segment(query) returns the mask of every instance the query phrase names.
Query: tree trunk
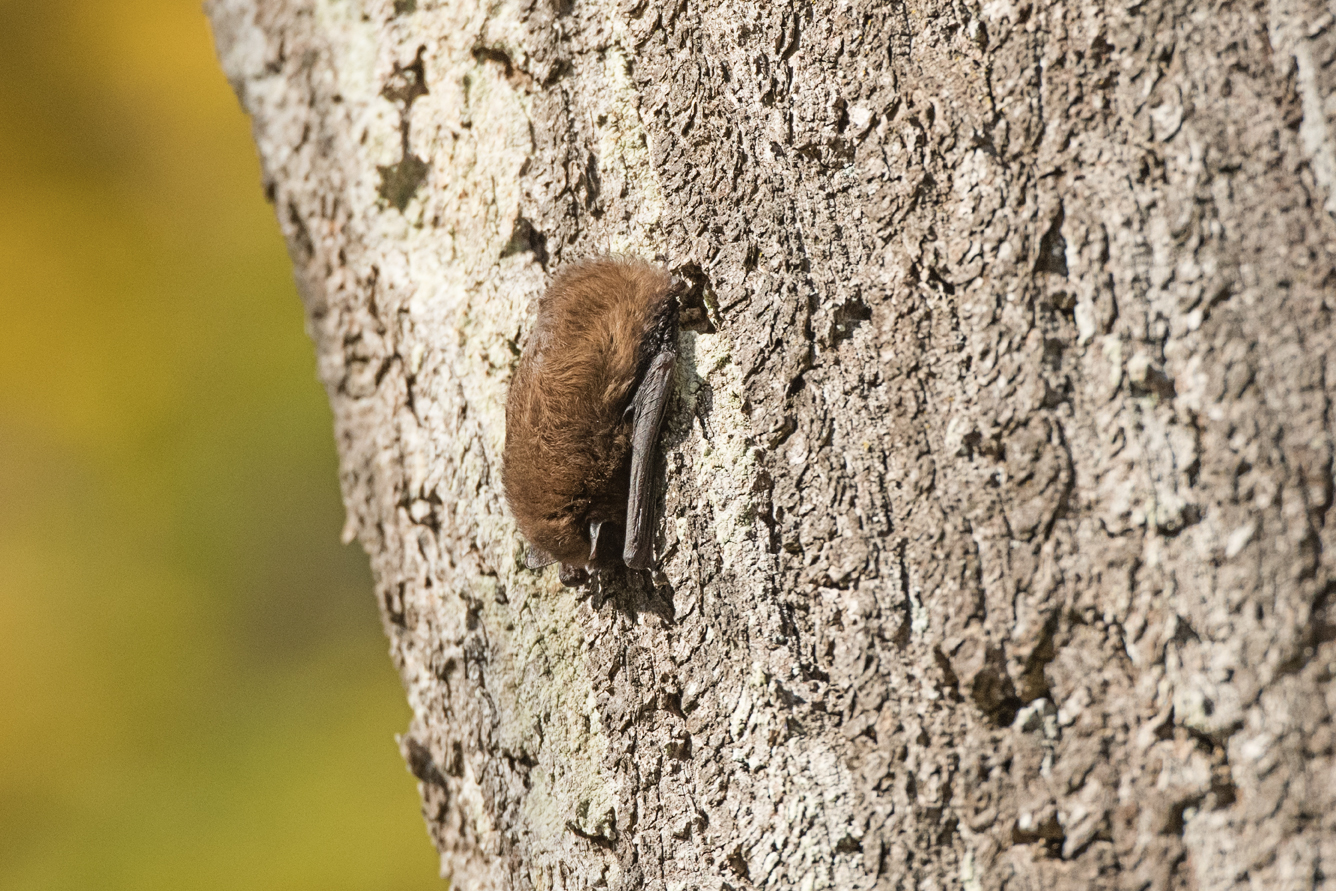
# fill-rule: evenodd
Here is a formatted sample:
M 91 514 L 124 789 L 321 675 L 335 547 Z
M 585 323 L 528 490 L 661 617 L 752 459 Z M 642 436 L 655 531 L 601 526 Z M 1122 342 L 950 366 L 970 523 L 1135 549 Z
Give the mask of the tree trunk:
M 387 634 L 416 716 L 402 741 L 446 875 L 461 889 L 1314 888 L 1336 873 L 1333 447 L 1336 376 L 1336 23 L 1320 0 L 1204 4 L 928 0 L 924 3 L 589 0 L 213 0 L 209 7 L 223 64 L 253 121 L 267 188 L 287 237 L 335 418 L 349 531 L 370 553 Z M 582 592 L 530 571 L 499 486 L 507 386 L 548 275 L 568 262 L 611 250 L 658 258 L 694 285 L 660 460 L 659 572 L 606 574 Z

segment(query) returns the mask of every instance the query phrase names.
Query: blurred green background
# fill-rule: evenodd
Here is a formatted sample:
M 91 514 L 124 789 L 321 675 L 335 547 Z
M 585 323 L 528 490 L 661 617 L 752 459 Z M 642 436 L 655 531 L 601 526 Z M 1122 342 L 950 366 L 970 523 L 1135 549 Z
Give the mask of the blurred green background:
M 337 544 L 342 521 L 330 418 L 272 209 L 263 202 L 249 128 L 217 65 L 199 0 L 0 0 L 0 889 L 442 889 L 414 791 L 392 738 L 411 717 L 386 651 L 363 553 Z

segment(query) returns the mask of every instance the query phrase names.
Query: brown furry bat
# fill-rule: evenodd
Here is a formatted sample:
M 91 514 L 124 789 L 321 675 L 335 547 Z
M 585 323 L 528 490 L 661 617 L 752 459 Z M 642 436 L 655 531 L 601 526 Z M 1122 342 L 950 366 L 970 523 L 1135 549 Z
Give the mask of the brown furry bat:
M 507 400 L 503 481 L 508 501 L 520 529 L 531 545 L 526 564 L 535 569 L 559 561 L 562 582 L 569 586 L 584 584 L 590 571 L 615 565 L 619 546 L 623 563 L 638 570 L 653 565 L 652 466 L 659 430 L 671 392 L 676 353 L 678 282 L 665 271 L 640 260 L 602 257 L 565 268 L 554 279 L 539 304 L 536 325 L 522 354 Z

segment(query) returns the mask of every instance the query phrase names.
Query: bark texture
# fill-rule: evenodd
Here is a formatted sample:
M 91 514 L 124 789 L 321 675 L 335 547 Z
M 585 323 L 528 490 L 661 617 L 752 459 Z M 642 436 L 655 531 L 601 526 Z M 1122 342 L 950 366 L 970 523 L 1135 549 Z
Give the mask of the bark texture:
M 445 872 L 459 889 L 1317 888 L 1336 875 L 1333 409 L 1336 368 L 1336 23 L 1320 0 L 1094 3 L 679 0 L 213 0 L 209 6 L 222 61 L 253 122 L 268 191 L 286 233 L 335 419 L 349 531 L 370 553 L 391 650 L 416 715 L 402 741 Z M 505 391 L 546 278 L 564 262 L 611 250 L 657 257 L 699 286 L 663 445 L 661 572 L 610 576 L 582 595 L 528 571 L 499 486 Z

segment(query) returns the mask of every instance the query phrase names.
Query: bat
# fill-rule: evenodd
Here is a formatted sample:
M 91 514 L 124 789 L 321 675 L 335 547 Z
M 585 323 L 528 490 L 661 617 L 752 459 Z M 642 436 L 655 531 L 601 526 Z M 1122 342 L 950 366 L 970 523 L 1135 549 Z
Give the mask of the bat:
M 653 467 L 659 432 L 671 394 L 677 353 L 678 299 L 684 286 L 660 267 L 632 258 L 602 257 L 566 267 L 556 275 L 538 305 L 536 325 L 521 356 L 507 399 L 503 482 L 509 507 L 530 547 L 525 565 L 536 570 L 557 561 L 563 585 L 584 585 L 590 573 L 616 565 L 618 559 L 633 570 L 653 566 Z

